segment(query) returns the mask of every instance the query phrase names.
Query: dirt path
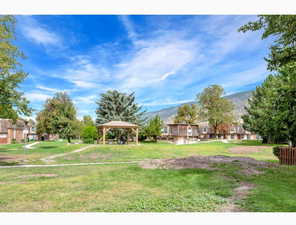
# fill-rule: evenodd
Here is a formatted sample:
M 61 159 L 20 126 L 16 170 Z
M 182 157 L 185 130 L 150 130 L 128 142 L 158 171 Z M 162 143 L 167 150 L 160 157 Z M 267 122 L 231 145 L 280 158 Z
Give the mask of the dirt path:
M 76 153 L 81 152 L 95 146 L 99 146 L 97 145 L 89 145 L 78 149 L 71 152 L 63 153 L 49 156 L 41 159 L 43 162 L 47 163 L 54 162 L 54 159 L 60 157 L 61 157 L 72 154 Z
M 125 164 L 136 164 L 140 162 L 138 161 L 127 161 L 125 162 L 105 162 L 87 163 L 83 163 L 65 164 L 59 164 L 41 165 L 25 165 L 7 166 L 0 166 L 0 169 L 11 168 L 30 168 L 47 167 L 58 167 L 75 166 L 79 166 L 96 165 L 108 165 Z
M 240 183 L 240 186 L 234 189 L 234 193 L 232 197 L 227 200 L 229 201 L 216 212 L 243 212 L 243 208 L 242 210 L 236 203 L 238 203 L 236 202 L 243 199 L 249 194 L 250 190 L 254 188 L 255 186 L 256 185 L 249 183 L 244 182 Z
M 35 143 L 28 144 L 24 146 L 24 148 L 29 149 L 35 149 L 31 146 L 33 146 L 40 143 L 41 142 L 33 142 Z

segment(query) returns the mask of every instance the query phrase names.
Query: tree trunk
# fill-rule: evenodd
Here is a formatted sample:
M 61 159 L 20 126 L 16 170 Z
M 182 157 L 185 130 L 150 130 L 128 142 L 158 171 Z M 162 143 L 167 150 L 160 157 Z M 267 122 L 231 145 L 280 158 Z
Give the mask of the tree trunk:
M 71 143 L 71 138 L 69 136 L 67 137 L 68 143 Z

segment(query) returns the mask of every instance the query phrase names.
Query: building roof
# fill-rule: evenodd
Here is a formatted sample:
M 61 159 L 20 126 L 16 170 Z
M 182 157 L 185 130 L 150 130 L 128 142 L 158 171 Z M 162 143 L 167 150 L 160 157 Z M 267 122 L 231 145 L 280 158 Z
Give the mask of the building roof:
M 102 127 L 115 128 L 135 128 L 139 126 L 137 125 L 129 122 L 119 121 L 112 121 L 102 124 L 98 125 L 98 127 Z
M 14 124 L 13 121 L 10 119 L 4 119 L 0 118 L 0 133 L 7 133 L 8 131 L 8 129 L 24 129 L 26 128 L 26 124 L 24 120 L 20 119 L 18 119 Z

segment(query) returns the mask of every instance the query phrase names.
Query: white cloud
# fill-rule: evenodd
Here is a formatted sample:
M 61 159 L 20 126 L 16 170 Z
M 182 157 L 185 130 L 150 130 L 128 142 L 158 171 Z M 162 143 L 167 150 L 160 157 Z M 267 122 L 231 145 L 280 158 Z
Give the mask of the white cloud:
M 131 21 L 128 16 L 122 15 L 123 16 L 119 16 L 120 21 L 121 21 L 125 28 L 127 32 L 128 36 L 132 41 L 136 39 L 137 37 L 137 33 L 136 33 L 133 25 Z
M 77 97 L 75 98 L 74 101 L 75 104 L 79 104 L 83 103 L 84 104 L 95 104 L 95 102 L 97 98 L 97 96 L 93 95 L 89 95 L 91 96 Z
M 51 98 L 51 96 L 46 94 L 35 92 L 30 92 L 32 93 L 27 93 L 25 94 L 26 98 L 30 100 L 31 103 L 34 103 L 35 101 L 39 102 L 44 101 L 49 98 Z
M 29 40 L 33 41 L 38 44 L 41 44 L 46 46 L 49 45 L 56 46 L 60 46 L 62 42 L 62 40 L 60 36 L 43 25 L 38 22 L 33 17 L 29 16 L 22 16 L 20 20 L 20 25 L 23 35 L 29 39 Z

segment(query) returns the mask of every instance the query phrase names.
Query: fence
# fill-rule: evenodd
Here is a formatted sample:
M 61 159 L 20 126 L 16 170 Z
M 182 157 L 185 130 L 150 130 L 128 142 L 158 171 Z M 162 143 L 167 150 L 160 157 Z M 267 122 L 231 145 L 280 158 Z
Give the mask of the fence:
M 296 165 L 296 148 L 288 147 L 281 147 L 279 152 L 279 156 L 280 164 L 289 165 Z

